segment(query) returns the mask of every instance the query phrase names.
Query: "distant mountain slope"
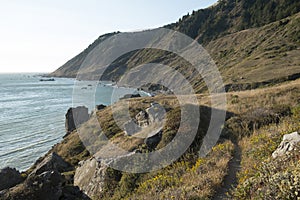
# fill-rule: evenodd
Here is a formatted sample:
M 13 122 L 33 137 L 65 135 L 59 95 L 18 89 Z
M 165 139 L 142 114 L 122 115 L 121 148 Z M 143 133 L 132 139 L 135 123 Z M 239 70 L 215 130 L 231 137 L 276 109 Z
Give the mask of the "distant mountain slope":
M 230 84 L 247 84 L 243 86 L 250 87 L 252 86 L 248 84 L 253 84 L 252 87 L 256 87 L 261 86 L 257 83 L 265 84 L 274 82 L 274 83 L 290 79 L 300 78 L 300 59 L 299 55 L 300 51 L 300 13 L 298 13 L 293 16 L 261 27 L 248 29 L 219 38 L 208 43 L 206 47 L 212 57 L 216 61 L 225 83 Z
M 226 90 L 237 90 L 248 89 L 292 79 L 298 78 L 300 73 L 300 61 L 299 57 L 300 39 L 300 14 L 298 13 L 300 9 L 300 5 L 299 1 L 289 0 L 284 1 L 280 0 L 271 0 L 273 1 L 259 0 L 248 1 L 242 0 L 226 0 L 208 8 L 195 11 L 190 15 L 186 15 L 176 23 L 165 26 L 167 27 L 182 32 L 188 35 L 202 43 L 211 56 L 215 61 L 220 70 L 226 85 Z M 156 51 L 147 49 L 129 53 L 114 62 L 108 69 L 103 79 L 114 80 L 118 80 L 121 74 L 127 70 L 140 64 L 160 62 L 175 68 L 187 77 L 194 87 L 197 92 L 202 92 L 206 88 L 199 75 L 195 75 L 188 63 L 169 53 Z M 84 51 L 69 61 L 64 65 L 54 72 L 49 76 L 68 77 L 75 77 L 78 69 L 85 58 L 96 46 L 109 37 L 117 33 L 110 33 L 100 37 Z M 95 72 L 98 68 L 91 68 L 89 72 Z
M 49 76 L 60 77 L 76 77 L 77 72 L 79 69 L 82 63 L 85 59 L 88 54 L 99 44 L 106 39 L 111 36 L 118 33 L 119 32 L 113 32 L 115 33 L 110 33 L 99 36 L 99 38 L 97 39 L 82 52 L 75 56 L 75 57 L 68 61 L 63 65 L 59 68 L 50 74 L 49 75 Z
M 300 1 L 296 0 L 219 0 L 217 4 L 205 9 L 201 9 L 190 14 L 184 16 L 177 22 L 166 26 L 166 27 L 177 30 L 188 35 L 193 38 L 198 40 L 201 44 L 205 44 L 212 40 L 224 35 L 251 28 L 262 26 L 287 17 L 297 13 L 300 11 Z

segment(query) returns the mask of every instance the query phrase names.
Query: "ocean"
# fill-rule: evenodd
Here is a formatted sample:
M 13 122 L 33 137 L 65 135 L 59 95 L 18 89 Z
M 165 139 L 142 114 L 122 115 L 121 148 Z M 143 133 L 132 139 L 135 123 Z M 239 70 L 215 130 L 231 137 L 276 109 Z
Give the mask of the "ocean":
M 40 79 L 46 79 L 38 75 L 32 73 L 30 74 L 0 74 L 0 169 L 8 166 L 23 171 L 27 169 L 40 157 L 50 150 L 53 145 L 61 141 L 65 133 L 65 114 L 68 108 L 81 105 L 85 105 L 89 108 L 89 112 L 99 104 L 110 105 L 126 94 L 137 93 L 137 89 L 123 88 L 117 88 L 107 83 L 100 84 L 96 82 L 88 81 L 75 81 L 75 79 L 65 78 L 55 78 L 55 81 L 40 81 Z M 75 93 L 73 88 L 77 88 Z

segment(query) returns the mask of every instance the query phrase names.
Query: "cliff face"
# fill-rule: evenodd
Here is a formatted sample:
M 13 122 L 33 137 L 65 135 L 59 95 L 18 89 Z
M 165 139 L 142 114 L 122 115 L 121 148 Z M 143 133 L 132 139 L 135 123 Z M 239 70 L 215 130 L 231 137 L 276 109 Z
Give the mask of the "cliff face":
M 21 174 L 13 170 L 12 175 L 18 180 L 1 188 L 0 199 L 50 199 L 96 199 L 172 199 L 176 198 L 187 199 L 208 199 L 213 197 L 223 183 L 230 168 L 230 163 L 237 145 L 241 145 L 242 169 L 234 197 L 244 199 L 254 195 L 258 198 L 264 194 L 272 195 L 282 193 L 280 197 L 283 198 L 290 194 L 298 195 L 298 181 L 292 182 L 295 187 L 285 188 L 284 194 L 278 186 L 278 173 L 283 181 L 299 180 L 299 153 L 288 158 L 288 162 L 270 160 L 273 151 L 279 145 L 282 134 L 299 130 L 300 68 L 299 48 L 300 42 L 300 26 L 299 1 L 265 0 L 246 1 L 242 0 L 227 0 L 209 8 L 195 12 L 166 27 L 183 32 L 203 43 L 217 64 L 228 90 L 238 90 L 249 89 L 297 79 L 280 85 L 253 90 L 249 92 L 228 92 L 227 97 L 227 117 L 219 142 L 205 158 L 199 158 L 198 152 L 209 124 L 211 111 L 209 95 L 203 94 L 197 96 L 200 105 L 185 105 L 192 111 L 200 108 L 201 114 L 196 136 L 194 141 L 180 158 L 167 167 L 150 173 L 129 173 L 110 168 L 105 162 L 116 161 L 117 153 L 100 139 L 105 138 L 130 153 L 125 155 L 154 152 L 163 148 L 171 142 L 176 135 L 180 127 L 182 109 L 174 95 L 125 99 L 114 105 L 122 121 L 121 125 L 116 123 L 111 107 L 99 106 L 92 116 L 87 116 L 86 109 L 80 130 L 74 129 L 74 123 L 67 123 L 67 134 L 61 142 L 53 147 L 45 156 L 41 158 L 27 171 Z M 175 68 L 187 78 L 198 92 L 205 90 L 205 86 L 200 76 L 196 76 L 188 63 L 167 52 L 145 49 L 124 55 L 111 65 L 103 78 L 107 80 L 118 80 L 125 71 L 141 64 L 161 61 L 165 64 Z M 145 139 L 124 132 L 124 127 L 128 121 L 124 120 L 124 113 L 128 112 L 139 125 L 133 132 L 139 131 L 151 121 L 147 109 L 155 102 L 166 108 L 166 120 L 164 126 L 156 132 L 158 137 Z M 85 50 L 50 75 L 53 76 L 74 77 L 87 55 L 99 44 L 116 33 L 112 33 L 100 37 Z M 196 128 L 183 121 L 183 135 Z M 124 106 L 123 101 L 128 101 L 130 105 L 129 111 Z M 271 169 L 273 184 L 269 175 L 264 168 Z M 67 121 L 74 119 L 70 112 L 67 116 Z M 262 179 L 257 178 L 257 168 L 261 175 Z M 90 72 L 96 72 L 98 67 L 92 68 Z M 262 165 L 268 159 L 269 166 Z M 242 142 L 236 144 L 232 144 L 237 140 Z M 274 162 L 277 167 L 273 170 Z M 279 167 L 284 165 L 285 169 Z

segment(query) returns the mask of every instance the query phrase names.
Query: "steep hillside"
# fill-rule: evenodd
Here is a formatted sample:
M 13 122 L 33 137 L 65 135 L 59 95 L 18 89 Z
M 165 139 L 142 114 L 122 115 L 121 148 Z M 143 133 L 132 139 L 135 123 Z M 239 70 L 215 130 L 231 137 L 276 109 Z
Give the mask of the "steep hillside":
M 177 22 L 166 26 L 166 27 L 177 30 L 188 35 L 193 38 L 197 39 L 202 44 L 206 44 L 210 41 L 224 35 L 247 29 L 262 26 L 287 17 L 292 15 L 300 11 L 300 2 L 296 0 L 219 0 L 217 4 L 205 9 L 201 9 L 190 14 L 184 16 Z
M 298 78 L 300 73 L 299 68 L 300 63 L 299 58 L 300 33 L 299 28 L 300 21 L 299 16 L 300 5 L 299 1 L 289 0 L 285 1 L 279 0 L 256 0 L 252 2 L 243 0 L 222 0 L 215 5 L 208 8 L 195 11 L 190 15 L 183 16 L 178 22 L 165 26 L 167 28 L 173 29 L 184 33 L 200 42 L 210 54 L 218 66 L 226 85 L 226 90 L 241 90 L 255 88 Z M 206 90 L 205 84 L 201 81 L 201 76 L 194 73 L 194 69 L 185 61 L 167 52 L 146 49 L 129 53 L 116 60 L 107 70 L 102 79 L 117 81 L 124 72 L 140 64 L 151 63 L 162 63 L 173 67 L 185 76 L 192 84 L 197 92 L 202 92 Z M 64 65 L 48 76 L 60 77 L 76 77 L 77 72 L 87 55 L 99 44 L 109 37 L 117 33 L 111 33 L 99 37 L 96 41 L 81 53 L 69 61 Z M 97 66 L 89 69 L 90 74 L 98 71 Z
M 280 199 L 290 199 L 286 195 L 292 192 L 297 192 L 294 187 L 286 187 L 285 182 L 298 186 L 298 179 L 291 179 L 294 177 L 299 178 L 299 153 L 292 157 L 286 162 L 280 159 L 276 160 L 270 159 L 271 153 L 279 144 L 283 134 L 299 130 L 299 117 L 300 79 L 276 86 L 251 91 L 233 92 L 227 93 L 227 106 L 229 114 L 224 126 L 223 133 L 219 142 L 206 157 L 199 157 L 197 151 L 202 140 L 203 135 L 206 131 L 209 119 L 209 95 L 202 94 L 197 95 L 200 105 L 188 105 L 192 110 L 198 106 L 201 110 L 201 123 L 195 140 L 186 152 L 177 160 L 169 166 L 154 172 L 137 174 L 124 172 L 104 167 L 97 168 L 95 173 L 91 157 L 81 140 L 90 140 L 98 149 L 100 154 L 111 153 L 111 149 L 105 148 L 100 139 L 105 134 L 111 142 L 131 152 L 152 152 L 166 146 L 174 137 L 178 129 L 180 118 L 180 109 L 175 95 L 127 99 L 130 105 L 129 113 L 133 116 L 146 108 L 153 102 L 157 102 L 167 109 L 167 122 L 162 130 L 162 135 L 157 141 L 155 146 L 150 145 L 144 139 L 126 135 L 118 126 L 112 115 L 112 106 L 94 112 L 90 119 L 80 127 L 81 137 L 76 130 L 65 136 L 62 142 L 54 146 L 47 155 L 39 159 L 35 165 L 22 175 L 25 180 L 24 182 L 0 193 L 0 199 L 28 199 L 40 197 L 42 192 L 48 194 L 52 191 L 62 199 L 90 199 L 81 197 L 76 185 L 92 199 L 212 199 L 218 189 L 222 187 L 227 175 L 231 169 L 230 161 L 234 156 L 234 151 L 241 147 L 242 169 L 238 174 L 238 186 L 231 194 L 237 199 L 249 199 L 253 196 L 262 200 L 261 195 L 267 194 L 271 197 L 280 196 Z M 55 159 L 49 163 L 44 160 L 54 152 L 72 166 L 60 168 L 62 183 L 54 188 L 45 187 L 41 178 L 46 177 L 44 171 L 56 169 L 59 164 Z M 119 101 L 114 106 L 120 116 L 124 116 L 124 101 Z M 37 168 L 41 171 L 36 182 L 33 173 Z M 76 178 L 78 173 L 86 175 L 86 180 Z M 102 131 L 98 129 L 98 123 L 101 123 Z M 184 126 L 187 132 L 190 126 Z M 278 183 L 278 178 L 283 181 Z M 96 153 L 93 157 L 99 156 Z M 98 139 L 99 143 L 94 143 Z
M 226 86 L 226 90 L 241 90 L 255 88 L 267 85 L 270 85 L 288 80 L 292 80 L 299 78 L 300 68 L 299 50 L 300 46 L 300 13 L 294 15 L 261 27 L 248 29 L 223 36 L 209 42 L 204 46 L 218 66 Z M 103 78 L 106 80 L 118 80 L 125 71 L 141 64 L 150 63 L 161 63 L 173 67 L 186 77 L 191 83 L 197 92 L 202 92 L 206 90 L 205 84 L 201 81 L 201 76 L 195 73 L 193 68 L 189 63 L 173 54 L 161 51 L 148 49 L 136 51 L 126 54 L 114 62 L 107 70 Z M 75 77 L 76 73 L 88 52 L 99 43 L 112 34 L 102 37 L 82 53 L 51 74 L 51 76 L 60 76 Z M 95 67 L 89 69 L 91 73 L 99 70 Z
M 113 32 L 115 33 L 110 33 L 99 36 L 99 38 L 97 39 L 82 52 L 77 55 L 73 58 L 68 61 L 54 72 L 50 74 L 50 76 L 61 77 L 76 77 L 76 75 L 81 65 L 85 59 L 86 57 L 96 46 L 109 37 L 115 34 L 117 34 L 117 32 Z
M 252 28 L 227 35 L 211 41 L 205 45 L 205 48 L 216 63 L 220 71 L 227 90 L 240 90 L 251 89 L 259 87 L 279 83 L 288 80 L 293 80 L 300 77 L 300 57 L 298 56 L 300 52 L 300 12 L 290 17 L 269 24 L 258 28 Z M 114 65 L 112 72 L 107 74 L 117 80 L 119 74 L 117 70 L 121 67 L 123 72 L 126 70 L 145 63 L 152 63 L 159 62 L 173 67 L 186 77 L 191 83 L 196 91 L 200 92 L 205 90 L 205 84 L 201 81 L 201 77 L 195 74 L 192 66 L 183 60 L 169 53 L 158 52 L 150 49 L 139 51 L 129 58 L 127 62 Z
M 248 89 L 276 83 L 291 79 L 295 79 L 300 77 L 300 60 L 299 56 L 300 50 L 300 12 L 290 17 L 286 18 L 258 28 L 253 28 L 230 34 L 209 42 L 206 46 L 206 48 L 215 61 L 216 61 L 224 81 L 228 87 L 234 90 Z

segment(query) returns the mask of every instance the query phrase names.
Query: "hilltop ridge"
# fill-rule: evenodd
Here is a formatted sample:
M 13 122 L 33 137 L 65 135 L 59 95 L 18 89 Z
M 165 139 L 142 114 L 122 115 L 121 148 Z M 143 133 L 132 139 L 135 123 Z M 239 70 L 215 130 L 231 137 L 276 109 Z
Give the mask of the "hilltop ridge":
M 242 90 L 260 87 L 274 84 L 289 80 L 293 80 L 299 77 L 300 69 L 299 51 L 300 45 L 299 26 L 300 20 L 299 16 L 300 4 L 298 1 L 290 0 L 286 1 L 276 0 L 270 1 L 262 0 L 258 0 L 251 2 L 243 0 L 223 0 L 208 8 L 195 11 L 181 18 L 178 22 L 164 26 L 166 28 L 172 29 L 183 33 L 198 41 L 209 53 L 217 65 L 228 90 Z M 192 76 L 193 72 L 190 68 L 188 63 L 182 62 L 176 58 L 180 66 L 171 65 L 175 57 L 165 52 L 141 49 L 124 55 L 113 63 L 106 72 L 102 79 L 109 80 L 118 80 L 121 74 L 131 68 L 141 64 L 150 63 L 161 62 L 177 69 L 187 77 L 193 77 L 188 79 L 194 86 L 195 92 L 204 92 L 206 88 L 200 76 Z M 63 77 L 76 77 L 78 70 L 88 54 L 98 45 L 103 41 L 118 32 L 102 35 L 86 49 L 48 76 Z M 92 73 L 97 71 L 97 67 L 88 69 Z

